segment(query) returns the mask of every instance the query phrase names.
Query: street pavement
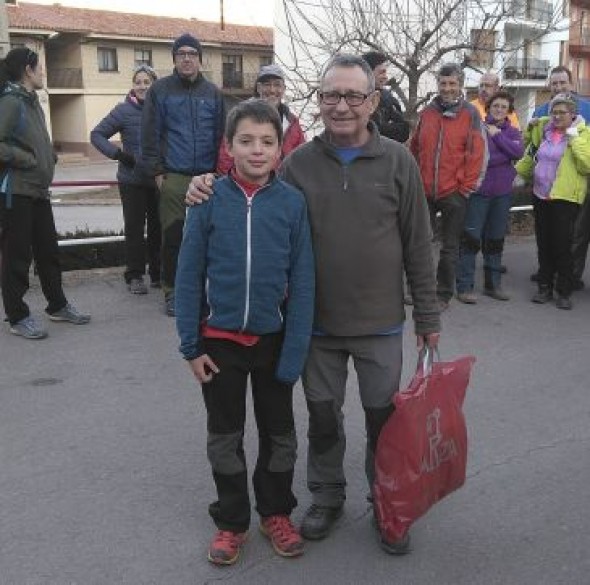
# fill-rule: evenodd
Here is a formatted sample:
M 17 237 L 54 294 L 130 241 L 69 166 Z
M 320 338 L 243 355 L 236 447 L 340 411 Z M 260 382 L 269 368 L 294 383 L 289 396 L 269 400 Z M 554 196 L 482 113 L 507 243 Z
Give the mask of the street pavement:
M 308 543 L 304 557 L 292 561 L 277 557 L 254 523 L 241 559 L 235 566 L 219 569 L 206 562 L 206 549 L 214 530 L 206 510 L 214 495 L 206 453 L 206 420 L 200 392 L 178 352 L 173 320 L 163 314 L 160 293 L 135 298 L 126 292 L 119 270 L 65 275 L 68 298 L 94 316 L 89 326 L 48 323 L 49 339 L 29 342 L 0 330 L 0 585 L 190 585 L 220 582 L 243 585 L 316 583 L 324 585 L 586 585 L 590 584 L 590 401 L 589 394 L 590 290 L 576 293 L 572 312 L 530 303 L 534 247 L 530 237 L 510 241 L 504 257 L 509 270 L 504 283 L 514 297 L 507 304 L 482 297 L 475 307 L 454 302 L 443 316 L 442 359 L 449 359 L 470 352 L 478 358 L 465 404 L 470 446 L 466 486 L 437 505 L 412 528 L 413 552 L 404 558 L 389 557 L 377 547 L 363 474 L 364 422 L 358 399 L 356 377 L 351 369 L 346 409 L 348 497 L 344 515 L 333 534 L 323 542 Z M 295 403 L 300 449 L 294 484 L 300 502 L 293 517 L 298 523 L 311 500 L 305 488 L 306 410 L 301 388 L 297 387 Z M 414 339 L 409 325 L 405 333 L 405 384 L 415 365 Z M 250 466 L 255 458 L 256 436 L 250 413 L 245 446 Z M 45 306 L 37 284 L 27 297 L 35 314 Z
M 121 205 L 117 199 L 107 202 L 110 204 L 90 204 L 84 205 L 77 201 L 74 205 L 68 195 L 84 193 L 92 194 L 106 187 L 55 187 L 51 189 L 54 217 L 58 234 L 72 233 L 85 230 L 91 231 L 120 232 L 123 228 L 123 221 Z M 116 181 L 117 163 L 107 160 L 81 165 L 73 165 L 69 164 L 57 166 L 54 181 L 58 182 L 71 181 Z

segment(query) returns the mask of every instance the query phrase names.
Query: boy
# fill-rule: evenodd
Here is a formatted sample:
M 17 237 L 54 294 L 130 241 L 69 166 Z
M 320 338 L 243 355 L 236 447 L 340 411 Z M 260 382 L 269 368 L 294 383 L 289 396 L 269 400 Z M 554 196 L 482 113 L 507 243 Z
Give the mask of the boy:
M 296 456 L 296 442 L 292 404 L 292 386 L 299 376 L 307 353 L 313 317 L 314 272 L 310 232 L 305 201 L 301 193 L 274 176 L 273 170 L 281 151 L 282 125 L 275 108 L 261 100 L 249 100 L 238 105 L 229 113 L 226 126 L 226 140 L 235 164 L 229 175 L 214 182 L 215 196 L 205 203 L 188 209 L 175 282 L 177 328 L 181 341 L 180 350 L 201 385 L 208 416 L 208 454 L 219 499 L 208 508 L 218 530 L 209 548 L 208 558 L 213 564 L 228 565 L 237 561 L 250 521 L 250 505 L 243 442 L 247 375 L 251 376 L 253 402 L 259 437 L 259 453 L 253 480 L 257 511 L 261 517 L 260 527 L 279 555 L 287 557 L 303 554 L 303 541 L 288 517 L 297 503 L 292 491 L 293 469 Z

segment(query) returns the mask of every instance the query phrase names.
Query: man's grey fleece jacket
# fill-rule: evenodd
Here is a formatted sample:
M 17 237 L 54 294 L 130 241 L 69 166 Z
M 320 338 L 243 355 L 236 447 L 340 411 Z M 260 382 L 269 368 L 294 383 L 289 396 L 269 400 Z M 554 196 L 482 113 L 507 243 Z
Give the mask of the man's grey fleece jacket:
M 440 317 L 436 295 L 436 285 L 432 249 L 432 237 L 429 215 L 418 168 L 412 155 L 406 147 L 380 135 L 373 124 L 369 123 L 370 139 L 362 148 L 360 155 L 349 164 L 342 163 L 326 133 L 299 147 L 284 160 L 280 172 L 283 178 L 304 193 L 308 206 L 316 268 L 316 299 L 314 329 L 331 336 L 357 336 L 387 333 L 405 320 L 404 296 L 402 275 L 405 268 L 414 303 L 413 312 L 416 334 L 421 335 L 440 331 Z

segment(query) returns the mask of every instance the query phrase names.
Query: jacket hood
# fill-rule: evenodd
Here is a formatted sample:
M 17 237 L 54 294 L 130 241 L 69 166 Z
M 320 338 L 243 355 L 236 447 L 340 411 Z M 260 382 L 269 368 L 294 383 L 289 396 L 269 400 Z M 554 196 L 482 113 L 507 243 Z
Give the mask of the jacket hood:
M 135 107 L 140 109 L 143 108 L 143 104 L 144 102 L 139 100 L 135 94 L 134 90 L 130 90 L 126 97 L 125 96 L 125 101 Z
M 25 87 L 20 84 L 11 82 L 7 82 L 2 90 L 0 95 L 13 95 L 21 99 L 26 100 L 32 102 L 38 101 L 37 93 L 34 91 L 31 92 L 27 91 Z

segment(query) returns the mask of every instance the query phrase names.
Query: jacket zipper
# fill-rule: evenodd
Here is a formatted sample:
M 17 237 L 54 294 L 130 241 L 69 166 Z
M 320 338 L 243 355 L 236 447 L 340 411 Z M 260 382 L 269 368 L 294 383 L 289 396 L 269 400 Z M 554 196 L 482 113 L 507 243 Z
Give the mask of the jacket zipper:
M 245 273 L 246 281 L 246 292 L 244 314 L 242 329 L 245 331 L 249 315 L 250 293 L 251 271 L 251 216 L 252 202 L 254 194 L 252 196 L 247 198 L 246 232 L 246 275 Z
M 438 199 L 438 178 L 440 158 L 442 146 L 443 132 L 443 125 L 444 121 L 442 121 L 440 127 L 437 148 L 435 156 L 434 167 L 433 195 L 433 200 Z

